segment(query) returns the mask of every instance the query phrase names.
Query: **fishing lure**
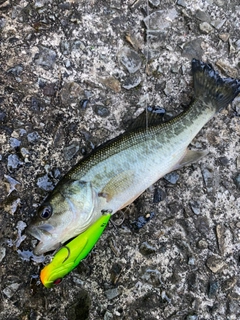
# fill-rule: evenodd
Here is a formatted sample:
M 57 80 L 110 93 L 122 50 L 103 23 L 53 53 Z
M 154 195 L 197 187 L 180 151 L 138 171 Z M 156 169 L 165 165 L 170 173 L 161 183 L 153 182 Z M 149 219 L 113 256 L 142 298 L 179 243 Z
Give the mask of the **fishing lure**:
M 103 215 L 92 225 L 85 231 L 61 248 L 54 256 L 52 261 L 41 270 L 40 277 L 41 281 L 45 287 L 49 288 L 60 283 L 63 277 L 69 273 L 87 256 L 94 246 L 100 237 L 108 223 L 108 222 L 112 214 L 108 213 Z

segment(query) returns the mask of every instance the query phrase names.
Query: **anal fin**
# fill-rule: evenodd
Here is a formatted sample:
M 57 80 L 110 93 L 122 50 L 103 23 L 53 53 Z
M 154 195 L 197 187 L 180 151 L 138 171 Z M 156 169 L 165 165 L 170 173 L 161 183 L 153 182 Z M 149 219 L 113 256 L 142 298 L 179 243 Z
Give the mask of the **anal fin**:
M 184 156 L 178 164 L 177 163 L 173 169 L 174 170 L 175 170 L 179 169 L 183 167 L 191 164 L 198 161 L 202 158 L 208 154 L 208 151 L 204 151 L 192 150 L 187 149 L 185 154 Z

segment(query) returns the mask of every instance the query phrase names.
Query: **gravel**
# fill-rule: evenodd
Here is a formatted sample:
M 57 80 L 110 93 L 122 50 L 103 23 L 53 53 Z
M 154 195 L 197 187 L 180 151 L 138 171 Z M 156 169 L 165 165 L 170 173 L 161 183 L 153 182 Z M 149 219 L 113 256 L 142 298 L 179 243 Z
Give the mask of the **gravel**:
M 0 4 L 0 30 L 1 34 L 0 81 L 0 261 L 1 288 L 0 319 L 86 320 L 111 319 L 232 320 L 240 319 L 239 239 L 240 225 L 239 217 L 240 207 L 240 143 L 239 98 L 209 122 L 192 142 L 192 149 L 209 149 L 209 154 L 198 163 L 181 169 L 160 180 L 124 211 L 120 224 L 109 225 L 91 254 L 57 286 L 48 290 L 41 285 L 39 273 L 44 264 L 42 256 L 38 259 L 31 253 L 36 240 L 24 235 L 24 228 L 29 222 L 36 208 L 65 172 L 96 146 L 122 133 L 148 105 L 166 109 L 166 115 L 175 115 L 186 108 L 193 98 L 193 91 L 190 62 L 193 57 L 210 62 L 224 76 L 239 77 L 240 41 L 240 1 L 197 0 L 149 0 L 149 8 L 146 1 L 58 0 L 9 1 L 3 0 Z

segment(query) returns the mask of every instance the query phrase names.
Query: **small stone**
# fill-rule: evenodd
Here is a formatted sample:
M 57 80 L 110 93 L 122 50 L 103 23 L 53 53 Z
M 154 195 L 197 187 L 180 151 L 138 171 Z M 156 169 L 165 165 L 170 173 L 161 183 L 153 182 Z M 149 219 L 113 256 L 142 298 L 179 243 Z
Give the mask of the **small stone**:
M 220 30 L 225 23 L 227 21 L 224 19 L 219 19 L 211 21 L 211 24 L 215 29 Z
M 219 38 L 224 42 L 227 42 L 229 40 L 230 34 L 228 33 L 221 33 L 223 34 L 219 34 Z
M 238 156 L 236 161 L 237 169 L 238 170 L 240 171 L 240 156 Z
M 74 82 L 67 82 L 65 83 L 64 83 L 63 87 L 60 92 L 60 96 L 62 104 L 66 106 L 70 105 L 72 103 L 77 103 L 80 99 L 81 95 L 83 92 L 83 91 L 81 87 L 78 83 Z
M 198 241 L 197 246 L 199 249 L 207 249 L 208 248 L 208 244 L 207 241 L 206 241 L 202 239 Z
M 201 32 L 207 34 L 213 31 L 213 29 L 209 23 L 207 22 L 203 22 L 201 23 L 200 23 L 199 27 Z
M 10 185 L 8 189 L 8 197 L 15 189 L 16 191 L 16 185 L 21 184 L 16 180 L 12 178 L 12 177 L 8 175 L 4 175 L 4 177 L 8 182 Z
M 214 298 L 217 294 L 218 290 L 220 289 L 220 285 L 218 281 L 210 281 L 209 285 L 208 294 L 208 295 L 210 299 Z
M 229 163 L 229 161 L 227 157 L 219 157 L 218 159 L 221 164 L 222 165 L 227 166 Z
M 121 91 L 121 87 L 120 83 L 116 78 L 112 77 L 109 77 L 105 78 L 99 78 L 99 81 L 106 87 L 110 89 L 114 92 L 117 93 Z
M 3 290 L 2 292 L 4 293 L 6 297 L 10 299 L 15 293 L 18 289 L 20 285 L 19 283 L 14 283 L 10 285 L 4 289 Z
M 120 293 L 118 289 L 119 288 L 111 288 L 113 289 L 109 289 L 105 291 L 105 294 L 108 300 L 111 300 L 115 298 L 120 295 Z
M 179 174 L 176 173 L 176 172 L 172 172 L 167 174 L 164 176 L 164 179 L 168 181 L 168 182 L 172 184 L 176 184 L 179 179 Z
M 141 82 L 141 76 L 139 75 L 131 75 L 126 78 L 125 79 L 123 83 L 122 87 L 128 90 L 129 90 L 138 86 Z
M 149 15 L 143 20 L 145 24 L 148 29 L 157 31 L 162 32 L 163 32 L 169 28 L 172 24 L 175 19 L 177 18 L 178 14 L 178 13 L 175 8 L 174 8 L 167 10 L 163 10 L 155 11 Z
M 106 314 L 105 312 L 103 320 L 113 320 L 114 318 L 113 314 L 108 311 L 106 311 Z
M 160 0 L 149 0 L 149 2 L 152 6 L 156 7 L 160 4 Z
M 200 207 L 200 203 L 197 201 L 193 201 L 195 200 L 191 201 L 190 200 L 189 204 L 194 214 L 199 215 L 201 212 Z
M 201 60 L 204 53 L 203 48 L 202 50 L 201 44 L 203 40 L 202 38 L 198 38 L 184 44 L 182 54 L 183 57 L 186 57 L 190 59 L 196 58 Z
M 197 10 L 196 13 L 196 18 L 201 21 L 210 23 L 211 22 L 211 18 L 208 14 L 208 13 L 205 12 L 200 10 Z
M 4 258 L 6 254 L 6 248 L 1 246 L 0 249 L 0 261 L 1 263 Z
M 67 147 L 66 147 L 63 149 L 64 159 L 68 161 L 72 159 L 78 152 L 79 150 L 79 146 L 77 142 L 73 142 L 72 144 Z
M 177 3 L 177 5 L 181 6 L 185 8 L 186 6 L 186 2 L 183 0 L 178 0 Z
M 43 176 L 38 178 L 37 182 L 37 186 L 42 189 L 46 191 L 50 191 L 54 189 L 54 187 L 47 174 L 46 174 Z
M 12 169 L 16 169 L 18 166 L 22 164 L 22 162 L 21 162 L 16 154 L 12 154 L 14 155 L 9 155 L 8 158 L 8 165 L 7 163 L 8 171 L 11 172 L 12 172 Z
M 206 264 L 209 269 L 214 273 L 216 273 L 220 271 L 225 265 L 224 261 L 222 261 L 222 259 L 214 255 L 210 257 L 207 260 Z
M 155 248 L 146 242 L 143 242 L 140 246 L 139 250 L 142 255 L 146 256 L 156 252 L 156 248 Z
M 144 273 L 141 278 L 146 281 L 150 283 L 155 286 L 157 286 L 162 283 L 161 278 L 161 274 L 158 270 L 154 269 L 147 269 Z
M 19 139 L 14 138 L 10 138 L 10 144 L 12 148 L 16 148 L 20 146 L 21 145 L 21 141 L 17 140 Z
M 216 228 L 216 232 L 218 244 L 219 251 L 223 256 L 225 249 L 225 227 L 222 225 L 217 225 Z
M 110 111 L 109 110 L 106 106 L 102 105 L 94 105 L 93 107 L 93 111 L 99 116 L 104 118 L 105 117 L 109 116 L 110 115 Z
M 130 73 L 134 73 L 140 69 L 142 61 L 138 53 L 133 50 L 128 48 L 129 47 L 123 47 L 119 54 L 119 59 L 122 64 L 126 67 L 129 72 Z
M 160 188 L 156 187 L 154 191 L 153 202 L 154 203 L 158 203 L 162 201 L 166 198 L 166 192 Z
M 42 46 L 39 47 L 39 52 L 34 58 L 34 62 L 38 65 L 42 66 L 44 69 L 48 70 L 52 68 L 54 66 L 56 59 L 57 56 L 55 51 L 46 47 Z
M 209 234 L 210 230 L 209 223 L 209 219 L 205 216 L 198 216 L 198 218 L 194 221 L 195 223 L 196 228 L 200 233 L 205 234 L 203 235 Z
M 232 67 L 228 61 L 224 61 L 223 59 L 219 59 L 216 63 L 217 66 L 224 71 L 227 75 L 232 77 L 233 78 L 238 78 L 238 70 L 236 68 Z
M 236 186 L 240 191 L 240 173 L 239 173 L 233 178 L 235 179 L 233 179 Z
M 233 288 L 237 282 L 238 279 L 234 276 L 230 278 L 229 278 L 221 283 L 221 287 L 223 291 L 227 291 Z
M 210 192 L 213 190 L 213 172 L 211 168 L 203 168 L 202 171 L 202 173 L 205 184 L 207 191 Z
M 198 315 L 188 315 L 186 318 L 186 320 L 198 320 L 199 319 Z
M 38 132 L 32 132 L 27 135 L 28 142 L 33 143 L 37 143 L 40 139 L 40 134 L 39 136 Z
M 194 257 L 190 257 L 188 260 L 188 265 L 195 265 L 195 258 Z

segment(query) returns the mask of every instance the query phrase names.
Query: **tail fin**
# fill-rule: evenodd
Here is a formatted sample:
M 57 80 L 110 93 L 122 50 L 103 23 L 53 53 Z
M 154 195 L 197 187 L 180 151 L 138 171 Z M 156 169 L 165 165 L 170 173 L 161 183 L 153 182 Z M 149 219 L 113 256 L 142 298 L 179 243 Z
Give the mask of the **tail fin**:
M 202 100 L 207 103 L 211 103 L 217 112 L 225 107 L 234 100 L 234 99 L 240 92 L 240 81 L 235 79 L 229 78 L 221 78 L 211 65 L 195 59 L 192 59 L 192 68 L 194 85 L 195 95 Z

